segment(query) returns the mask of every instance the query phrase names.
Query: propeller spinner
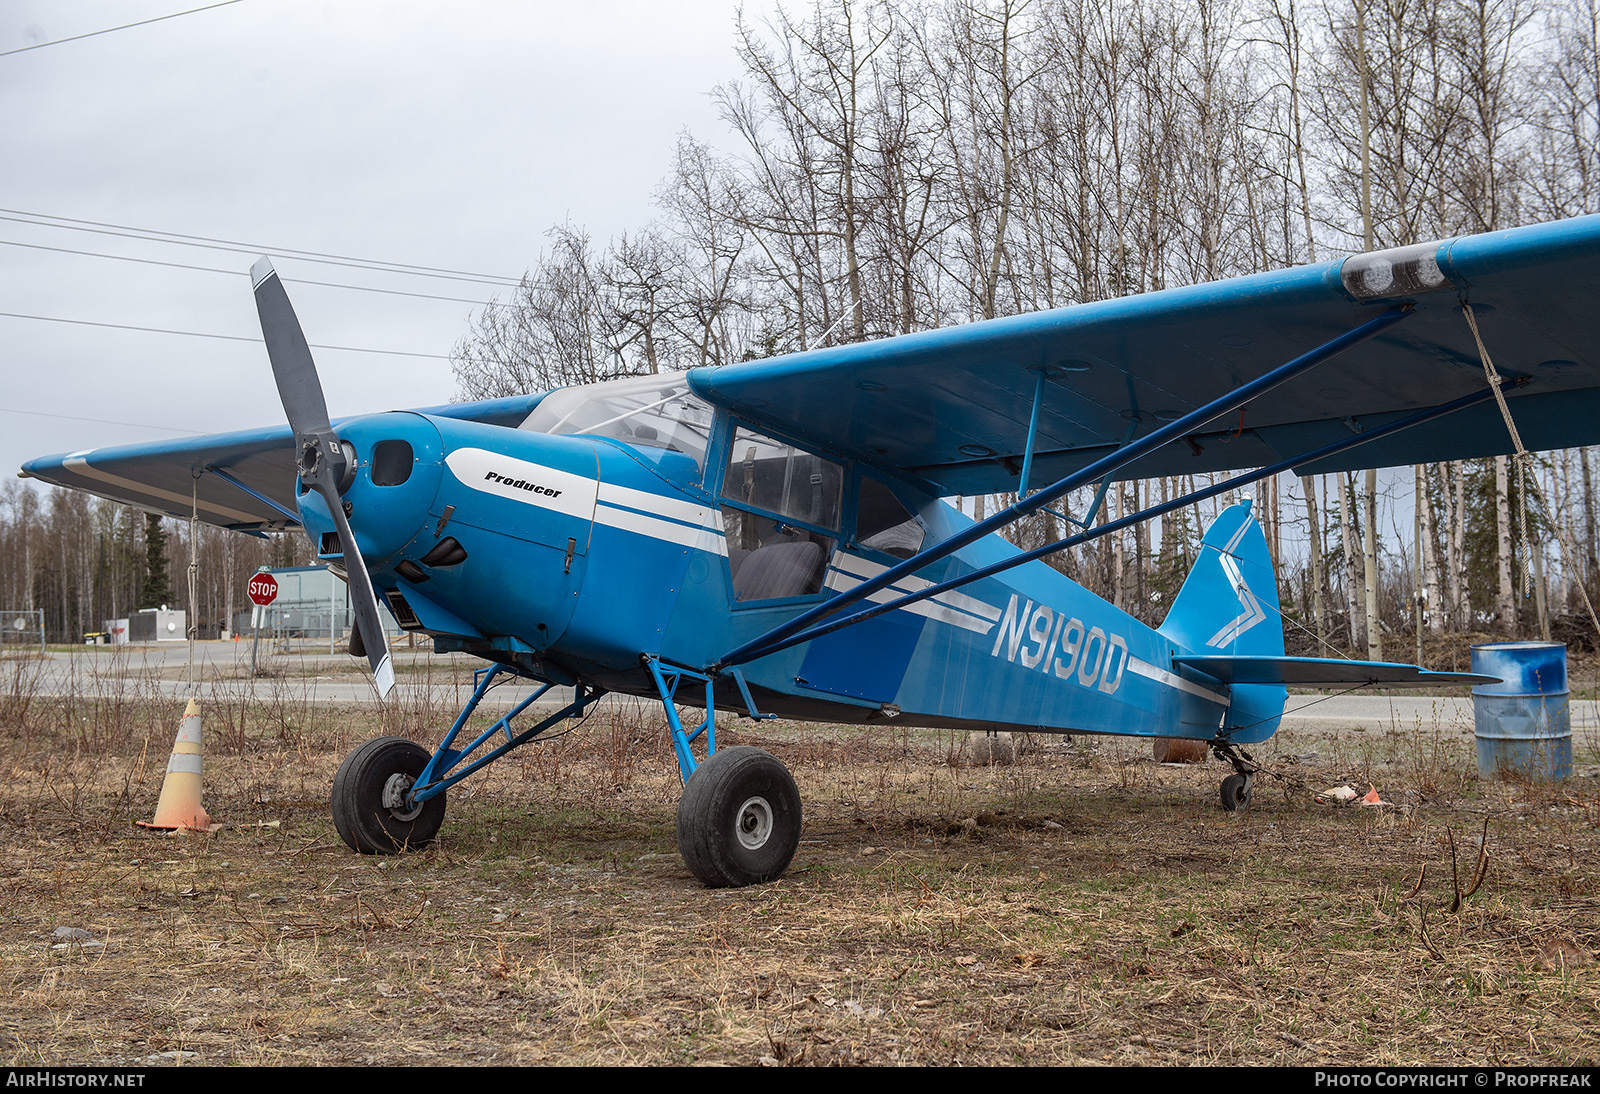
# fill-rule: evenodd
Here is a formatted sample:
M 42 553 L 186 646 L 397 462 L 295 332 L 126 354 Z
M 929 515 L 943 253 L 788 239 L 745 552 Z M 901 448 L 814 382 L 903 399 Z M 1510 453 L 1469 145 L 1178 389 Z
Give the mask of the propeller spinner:
M 324 499 L 335 526 L 343 556 L 360 641 L 368 658 L 380 696 L 386 697 L 394 686 L 393 668 L 381 624 L 374 587 L 348 522 L 340 493 L 354 474 L 356 458 L 353 448 L 342 442 L 332 429 L 315 364 L 289 298 L 269 259 L 261 257 L 250 270 L 256 304 L 271 365 L 285 413 L 295 437 L 301 482 Z

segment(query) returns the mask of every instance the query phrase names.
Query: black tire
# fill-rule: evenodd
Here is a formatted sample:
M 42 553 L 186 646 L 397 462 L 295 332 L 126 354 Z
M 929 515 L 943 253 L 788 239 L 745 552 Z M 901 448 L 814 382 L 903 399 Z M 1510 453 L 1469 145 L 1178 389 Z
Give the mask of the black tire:
M 798 846 L 802 820 L 801 798 L 795 783 L 785 766 L 768 752 L 748 745 L 720 749 L 697 768 L 684 791 L 677 814 L 677 841 L 682 858 L 695 877 L 711 888 L 738 887 L 777 879 L 786 870 Z
M 1249 804 L 1252 790 L 1251 781 L 1244 775 L 1236 773 L 1228 776 L 1223 780 L 1220 789 L 1221 808 L 1229 812 L 1245 809 Z
M 336 774 L 331 792 L 331 809 L 335 826 L 343 840 L 354 850 L 364 854 L 391 854 L 419 848 L 432 841 L 441 826 L 445 809 L 445 793 L 440 793 L 409 813 L 384 805 L 384 791 L 394 777 L 401 776 L 396 789 L 404 790 L 421 774 L 431 754 L 410 740 L 390 736 L 364 742 L 345 758 Z

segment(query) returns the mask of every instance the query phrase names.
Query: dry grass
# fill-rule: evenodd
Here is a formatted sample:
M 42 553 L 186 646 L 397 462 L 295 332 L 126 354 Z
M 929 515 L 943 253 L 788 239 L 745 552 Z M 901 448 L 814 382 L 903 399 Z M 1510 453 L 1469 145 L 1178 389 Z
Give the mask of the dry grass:
M 221 684 L 206 705 L 206 807 L 229 826 L 212 836 L 147 834 L 130 823 L 151 815 L 180 706 L 138 697 L 35 700 L 0 729 L 8 788 L 0 803 L 0 1056 L 6 1064 L 219 1063 L 1084 1063 L 1593 1064 L 1600 985 L 1592 955 L 1600 946 L 1600 781 L 1590 775 L 1553 787 L 1478 781 L 1470 737 L 1451 725 L 1284 737 L 1261 752 L 1291 779 L 1261 781 L 1249 812 L 1224 815 L 1215 802 L 1221 766 L 1158 767 L 1138 742 L 1065 740 L 993 769 L 959 765 L 960 736 L 789 725 L 722 737 L 769 745 L 790 764 L 807 802 L 804 838 L 791 873 L 774 885 L 714 893 L 698 886 L 678 860 L 672 835 L 678 790 L 655 711 L 602 712 L 567 736 L 514 754 L 452 793 L 442 839 L 424 854 L 374 860 L 347 852 L 330 824 L 325 794 L 342 753 L 365 736 L 402 730 L 433 741 L 449 718 L 446 695 L 383 712 L 317 709 L 291 693 L 255 702 Z M 1308 793 L 1343 780 L 1376 784 L 1394 809 L 1328 808 Z M 1579 740 L 1579 769 L 1593 772 L 1595 741 Z M 1485 830 L 1487 875 L 1470 889 Z M 93 938 L 57 939 L 58 928 L 79 928 Z

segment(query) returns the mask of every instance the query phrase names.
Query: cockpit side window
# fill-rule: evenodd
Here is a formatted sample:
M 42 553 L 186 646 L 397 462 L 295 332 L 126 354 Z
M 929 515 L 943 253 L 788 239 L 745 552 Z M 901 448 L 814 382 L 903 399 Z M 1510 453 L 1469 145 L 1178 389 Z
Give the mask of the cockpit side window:
M 855 543 L 861 547 L 885 553 L 900 559 L 910 558 L 920 550 L 926 533 L 925 528 L 887 486 L 864 474 L 860 480 L 857 504 Z
M 723 484 L 723 495 L 737 504 L 767 511 L 836 532 L 840 526 L 843 466 L 788 444 L 739 427 L 730 446 Z
M 840 529 L 844 474 L 843 465 L 740 426 L 731 440 L 722 485 L 722 513 L 735 599 L 742 602 L 808 595 L 821 592 L 827 562 Z

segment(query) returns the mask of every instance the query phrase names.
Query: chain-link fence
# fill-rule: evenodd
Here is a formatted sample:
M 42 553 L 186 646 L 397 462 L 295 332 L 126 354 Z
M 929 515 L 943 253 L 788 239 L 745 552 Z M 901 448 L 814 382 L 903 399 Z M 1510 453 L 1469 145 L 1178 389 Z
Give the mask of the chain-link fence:
M 44 626 L 44 614 L 42 609 L 29 610 L 0 610 L 0 648 L 25 647 L 43 652 L 45 647 Z
M 337 578 L 325 566 L 284 568 L 269 571 L 278 582 L 278 594 L 272 604 L 242 613 L 236 626 L 240 636 L 253 636 L 251 628 L 258 628 L 261 642 L 272 642 L 272 648 L 280 652 L 341 652 L 346 648 L 353 623 L 353 613 L 346 583 Z M 386 632 L 392 637 L 401 632 L 380 613 Z

